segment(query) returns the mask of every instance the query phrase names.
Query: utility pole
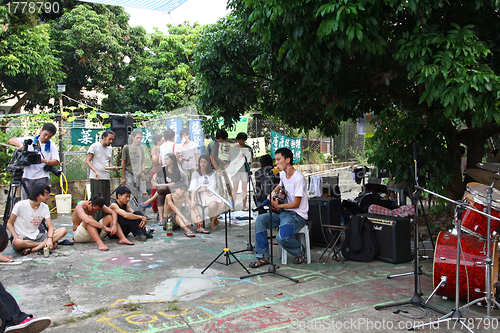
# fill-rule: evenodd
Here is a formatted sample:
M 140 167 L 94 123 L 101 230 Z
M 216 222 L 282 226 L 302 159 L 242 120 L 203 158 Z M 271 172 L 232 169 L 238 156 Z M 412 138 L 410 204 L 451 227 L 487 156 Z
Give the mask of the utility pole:
M 59 84 L 61 85 L 57 85 L 57 92 L 61 93 L 60 98 L 60 109 L 59 130 L 59 144 L 60 162 L 62 166 L 62 172 L 66 175 L 66 171 L 65 156 L 63 152 L 63 135 L 64 137 L 63 129 L 63 102 L 62 98 L 66 88 L 66 84 Z

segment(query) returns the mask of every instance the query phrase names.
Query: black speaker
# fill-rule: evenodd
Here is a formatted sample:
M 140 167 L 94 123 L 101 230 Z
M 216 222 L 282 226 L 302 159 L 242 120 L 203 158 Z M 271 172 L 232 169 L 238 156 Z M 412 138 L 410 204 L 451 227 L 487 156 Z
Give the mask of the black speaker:
M 130 116 L 121 116 L 111 115 L 111 129 L 115 134 L 115 139 L 112 144 L 113 147 L 122 147 L 128 143 L 128 137 L 131 133 L 133 128 L 133 118 Z
M 359 214 L 359 216 L 366 217 L 372 222 L 379 247 L 379 254 L 377 258 L 379 260 L 396 264 L 406 262 L 411 260 L 411 237 L 410 233 L 411 227 L 409 218 L 394 217 L 390 216 L 371 214 Z
M 326 232 L 323 231 L 322 224 L 337 225 L 341 225 L 341 218 L 342 206 L 340 198 L 332 197 L 318 197 L 309 199 L 309 207 L 308 218 L 311 223 L 310 236 L 310 241 L 312 245 L 325 247 L 328 243 L 329 239 L 325 239 Z

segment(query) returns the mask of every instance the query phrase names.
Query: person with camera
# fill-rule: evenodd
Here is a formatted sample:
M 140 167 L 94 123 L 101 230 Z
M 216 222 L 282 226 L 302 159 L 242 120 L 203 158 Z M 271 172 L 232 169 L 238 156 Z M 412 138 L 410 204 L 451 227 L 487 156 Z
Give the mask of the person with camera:
M 15 204 L 11 214 L 7 222 L 7 227 L 13 237 L 12 244 L 15 251 L 19 252 L 23 255 L 27 255 L 47 247 L 51 250 L 57 248 L 57 241 L 66 235 L 67 231 L 64 227 L 54 230 L 50 216 L 50 210 L 46 203 L 49 197 L 50 191 L 50 187 L 42 182 L 34 186 L 31 191 L 29 200 L 23 200 Z M 47 233 L 39 231 L 39 226 L 42 222 L 44 219 L 48 229 Z
M 29 199 L 29 194 L 36 183 L 43 183 L 50 187 L 50 176 L 49 172 L 57 173 L 61 172 L 53 167 L 60 165 L 59 154 L 57 147 L 50 139 L 56 134 L 57 130 L 54 124 L 50 123 L 45 123 L 40 131 L 40 134 L 34 137 L 29 137 L 13 138 L 9 139 L 9 143 L 15 146 L 20 150 L 24 150 L 24 140 L 32 140 L 32 143 L 27 146 L 27 150 L 39 153 L 41 160 L 41 164 L 32 164 L 24 167 L 23 180 L 28 194 L 23 187 L 22 191 L 24 200 Z

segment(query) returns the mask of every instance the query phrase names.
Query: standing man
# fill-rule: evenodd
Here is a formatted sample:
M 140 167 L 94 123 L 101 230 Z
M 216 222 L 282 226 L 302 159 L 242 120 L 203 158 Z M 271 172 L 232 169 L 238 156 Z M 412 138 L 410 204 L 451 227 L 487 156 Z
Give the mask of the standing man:
M 28 151 L 38 151 L 41 156 L 41 164 L 36 164 L 24 167 L 23 179 L 29 193 L 36 183 L 43 183 L 50 187 L 50 182 L 49 180 L 50 176 L 49 172 L 44 169 L 45 165 L 53 166 L 58 166 L 60 163 L 58 150 L 56 145 L 50 140 L 52 136 L 56 134 L 57 130 L 53 123 L 45 123 L 40 131 L 40 134 L 34 137 L 29 137 L 13 138 L 9 139 L 9 143 L 19 148 L 19 150 L 24 150 L 24 140 L 28 139 L 32 139 L 33 143 L 28 146 Z M 29 199 L 29 194 L 22 188 L 23 197 L 25 200 Z
M 171 129 L 167 129 L 164 133 L 164 138 L 165 142 L 160 146 L 160 155 L 161 161 L 163 166 L 165 166 L 165 155 L 169 153 L 173 153 L 175 155 L 178 148 L 175 143 L 175 131 Z
M 223 184 L 221 177 L 224 177 L 226 185 L 226 189 L 230 197 L 232 197 L 232 191 L 228 176 L 227 175 L 224 170 L 226 165 L 228 165 L 228 161 L 223 161 L 219 156 L 222 147 L 224 150 L 230 147 L 226 147 L 225 143 L 228 137 L 228 133 L 223 129 L 219 129 L 216 133 L 215 141 L 210 142 L 207 148 L 207 153 L 210 157 L 211 167 L 218 172 L 216 177 L 217 183 L 217 189 L 221 195 L 224 195 Z M 224 151 L 223 155 L 227 157 L 227 151 Z M 234 203 L 233 201 L 231 209 L 234 210 Z
M 111 163 L 112 159 L 112 149 L 111 145 L 115 138 L 115 133 L 111 130 L 106 130 L 102 135 L 102 140 L 91 145 L 88 150 L 88 155 L 85 162 L 90 169 L 89 179 L 90 177 L 91 192 L 92 196 L 101 193 L 104 199 L 104 204 L 109 207 L 110 201 L 110 173 L 108 169 L 105 169 L 112 167 Z M 105 215 L 101 212 L 95 217 L 98 221 Z M 113 170 L 118 170 L 118 168 L 114 166 Z
M 237 134 L 236 140 L 237 142 L 238 155 L 231 160 L 238 161 L 236 164 L 237 165 L 243 164 L 231 178 L 233 183 L 233 189 L 232 198 L 233 202 L 236 202 L 237 195 L 239 187 L 240 180 L 242 184 L 242 195 L 243 211 L 248 211 L 247 202 L 248 181 L 249 181 L 248 173 L 250 170 L 250 166 L 253 161 L 253 155 L 252 148 L 246 144 L 247 137 L 248 138 L 246 133 L 241 132 Z
M 273 191 L 270 196 L 272 206 L 282 210 L 281 212 L 272 214 L 272 222 L 269 213 L 259 215 L 256 221 L 255 226 L 256 240 L 255 253 L 257 261 L 250 263 L 249 268 L 256 268 L 265 265 L 270 264 L 269 253 L 268 233 L 267 229 L 280 227 L 276 239 L 277 241 L 286 251 L 295 256 L 294 263 L 301 264 L 305 261 L 304 250 L 301 244 L 295 237 L 307 220 L 309 207 L 306 180 L 302 173 L 293 167 L 293 154 L 291 150 L 287 148 L 281 148 L 275 151 L 276 166 L 280 172 L 280 183 Z M 274 198 L 273 194 L 282 188 L 286 189 L 287 193 L 286 197 L 283 203 L 279 203 Z
M 198 152 L 198 148 L 195 142 L 189 140 L 189 132 L 186 128 L 180 131 L 181 140 L 182 139 L 177 156 L 179 162 L 181 162 L 181 167 L 186 174 L 190 182 L 192 173 L 197 169 L 198 165 L 199 156 Z
M 131 134 L 132 144 L 125 145 L 122 150 L 122 162 L 121 160 L 122 172 L 121 185 L 127 187 L 132 191 L 132 195 L 136 198 L 137 203 L 143 202 L 147 199 L 145 164 L 145 154 L 144 149 L 141 144 L 143 136 L 141 129 L 137 128 Z M 144 212 L 144 209 L 139 206 L 135 209 Z
M 161 169 L 162 165 L 161 159 L 160 156 L 160 146 L 164 143 L 163 134 L 158 134 L 153 137 L 153 141 L 155 145 L 152 149 L 151 152 L 152 167 L 150 177 L 151 181 L 152 180 L 154 175 Z M 155 199 L 152 203 L 152 208 L 154 212 L 158 212 L 157 200 Z M 157 190 L 157 189 L 153 188 L 152 191 L 152 196 L 154 196 Z M 160 221 L 160 217 L 158 214 L 157 221 Z

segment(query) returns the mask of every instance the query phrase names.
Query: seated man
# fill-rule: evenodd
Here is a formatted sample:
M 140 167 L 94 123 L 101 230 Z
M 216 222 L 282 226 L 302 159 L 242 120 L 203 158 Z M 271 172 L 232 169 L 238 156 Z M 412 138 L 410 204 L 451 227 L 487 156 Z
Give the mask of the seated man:
M 286 251 L 295 257 L 294 264 L 302 264 L 305 260 L 304 250 L 300 242 L 294 237 L 300 230 L 306 222 L 308 218 L 309 205 L 307 191 L 307 185 L 303 174 L 293 167 L 293 154 L 291 150 L 287 148 L 279 148 L 275 153 L 276 166 L 280 172 L 280 184 L 274 189 L 269 198 L 273 207 L 281 210 L 281 212 L 272 214 L 272 221 L 269 213 L 259 215 L 256 220 L 255 227 L 255 238 L 256 242 L 255 249 L 256 261 L 250 263 L 250 268 L 256 268 L 265 265 L 270 264 L 269 253 L 268 229 L 274 229 L 280 227 L 276 240 Z M 282 188 L 285 188 L 288 193 L 283 203 L 279 203 L 274 197 L 274 194 Z
M 50 250 L 57 248 L 57 241 L 63 237 L 68 231 L 64 228 L 60 228 L 54 231 L 50 216 L 50 212 L 49 208 L 45 202 L 49 199 L 50 191 L 50 187 L 42 182 L 34 185 L 31 191 L 29 200 L 24 200 L 15 204 L 13 208 L 12 213 L 7 222 L 7 227 L 13 237 L 12 244 L 15 251 L 19 252 L 23 255 L 27 255 L 32 252 L 36 252 L 47 246 Z M 48 228 L 47 233 L 41 232 L 38 227 L 44 219 Z
M 165 213 L 170 215 L 175 214 L 175 223 L 179 225 L 184 230 L 187 237 L 195 237 L 195 234 L 188 228 L 192 225 L 191 221 L 195 221 L 197 228 L 196 232 L 198 233 L 209 234 L 210 232 L 204 229 L 200 214 L 196 205 L 186 194 L 187 188 L 187 184 L 180 182 L 174 185 L 173 188 L 174 193 L 168 194 L 165 199 L 166 202 L 165 207 Z M 183 206 L 184 201 L 189 207 Z M 187 218 L 188 215 L 190 219 Z
M 73 240 L 78 243 L 90 242 L 95 241 L 100 251 L 107 251 L 109 248 L 105 246 L 102 240 L 108 233 L 111 235 L 117 235 L 120 244 L 135 245 L 124 236 L 122 229 L 117 222 L 117 213 L 105 205 L 104 198 L 100 195 L 94 195 L 90 200 L 80 202 L 75 208 L 72 216 L 74 236 L 73 235 Z M 94 218 L 97 211 L 102 211 L 108 215 L 104 216 L 98 223 Z
M 148 218 L 140 211 L 134 211 L 128 203 L 131 197 L 131 191 L 128 187 L 120 185 L 115 191 L 117 198 L 114 202 L 111 203 L 109 208 L 116 212 L 118 221 L 124 235 L 127 236 L 131 232 L 136 239 L 141 241 L 145 241 L 149 238 L 153 237 L 152 233 L 147 233 L 145 228 Z
M 34 333 L 41 332 L 51 325 L 51 320 L 48 318 L 33 318 L 33 316 L 22 312 L 13 296 L 7 292 L 0 281 L 0 332 L 30 332 Z M 8 236 L 4 227 L 0 224 L 0 253 L 8 246 Z M 0 259 L 1 260 L 2 255 L 0 254 Z

